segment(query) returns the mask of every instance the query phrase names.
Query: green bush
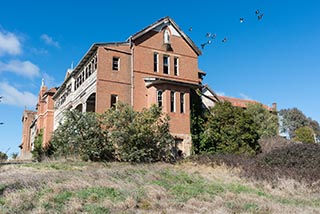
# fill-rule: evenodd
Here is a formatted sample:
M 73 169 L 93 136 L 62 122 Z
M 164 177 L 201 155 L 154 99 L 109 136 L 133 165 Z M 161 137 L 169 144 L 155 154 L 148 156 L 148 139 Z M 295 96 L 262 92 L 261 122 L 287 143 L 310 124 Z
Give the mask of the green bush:
M 139 162 L 172 161 L 172 155 L 171 150 L 174 143 L 174 140 L 169 131 L 169 119 L 167 115 L 164 115 L 159 107 L 153 106 L 149 109 L 144 109 L 140 112 L 134 111 L 130 105 L 118 103 L 115 108 L 112 108 L 102 115 L 98 115 L 94 113 L 83 113 L 76 111 L 66 111 L 64 120 L 54 132 L 51 143 L 55 151 L 55 156 L 72 157 L 87 160 L 99 161 L 112 160 L 115 158 L 120 161 Z
M 232 106 L 232 104 L 228 102 L 220 102 L 222 103 L 217 103 L 214 107 L 210 109 L 206 116 L 207 121 L 204 126 L 204 130 L 201 141 L 200 149 L 202 153 L 222 153 L 245 154 L 252 155 L 257 153 L 260 149 L 259 142 L 258 144 L 259 134 L 257 133 L 258 125 L 254 121 L 251 115 L 244 110 L 240 108 Z
M 0 152 L 0 161 L 6 161 L 8 158 L 7 154 L 2 152 Z
M 313 129 L 307 126 L 306 126 L 304 127 L 303 127 L 296 129 L 294 133 L 295 133 L 295 138 L 293 140 L 297 142 L 310 143 L 315 143 L 315 135 Z
M 117 149 L 116 150 L 116 158 L 121 161 L 138 162 L 170 161 L 172 157 L 171 150 L 174 143 L 174 140 L 169 131 L 169 120 L 168 116 L 163 114 L 160 108 L 154 105 L 148 109 L 144 109 L 140 112 L 134 111 L 132 107 L 128 104 L 118 103 L 115 108 L 109 109 L 102 117 L 103 123 L 108 132 L 108 140 L 113 143 Z
M 74 110 L 67 110 L 65 114 L 64 120 L 54 132 L 52 137 L 51 144 L 55 150 L 54 155 L 59 157 L 60 156 L 66 157 L 80 158 L 84 160 L 102 161 L 103 160 L 113 160 L 113 155 L 114 149 L 112 144 L 108 141 L 107 134 L 108 134 L 105 130 L 101 128 L 101 123 L 99 119 L 95 113 L 87 112 L 89 113 L 84 113 Z

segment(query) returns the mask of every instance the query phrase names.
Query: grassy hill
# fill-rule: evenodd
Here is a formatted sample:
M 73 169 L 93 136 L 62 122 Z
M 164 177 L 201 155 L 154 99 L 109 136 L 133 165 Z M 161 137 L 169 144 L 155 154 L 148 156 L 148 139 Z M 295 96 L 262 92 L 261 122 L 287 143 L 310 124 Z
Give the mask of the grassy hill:
M 200 164 L 196 161 L 187 160 L 174 165 L 162 163 L 133 165 L 126 163 L 95 163 L 76 161 L 61 161 L 37 163 L 13 164 L 6 164 L 0 165 L 0 213 L 144 213 L 291 213 L 320 213 L 320 201 L 319 192 L 303 184 L 291 179 L 281 179 L 275 184 L 271 182 L 263 181 L 256 182 L 248 180 L 241 176 L 241 169 L 237 167 L 230 168 L 225 165 L 207 164 Z

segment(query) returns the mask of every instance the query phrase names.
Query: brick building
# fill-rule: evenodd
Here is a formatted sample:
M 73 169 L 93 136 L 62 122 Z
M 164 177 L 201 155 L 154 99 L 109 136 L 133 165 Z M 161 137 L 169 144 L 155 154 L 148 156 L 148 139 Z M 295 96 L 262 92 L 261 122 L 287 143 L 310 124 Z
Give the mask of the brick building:
M 176 144 L 185 155 L 190 155 L 192 143 L 190 129 L 190 108 L 191 104 L 190 95 L 193 89 L 202 90 L 203 103 L 209 102 L 213 107 L 212 99 L 204 99 L 213 95 L 214 101 L 221 101 L 209 87 L 202 87 L 202 78 L 206 73 L 198 69 L 198 58 L 201 52 L 193 42 L 178 26 L 171 18 L 165 17 L 129 37 L 126 41 L 114 43 L 97 43 L 93 44 L 74 69 L 68 69 L 63 83 L 58 89 L 54 88 L 48 90 L 43 82 L 40 90 L 36 116 L 30 127 L 36 135 L 43 129 L 43 146 L 47 145 L 51 137 L 51 133 L 58 127 L 63 118 L 63 112 L 67 109 L 76 109 L 83 112 L 93 112 L 102 113 L 120 101 L 132 105 L 135 110 L 139 111 L 154 104 L 161 106 L 164 112 L 170 116 L 170 131 L 176 140 Z
M 133 35 L 125 42 L 113 43 L 101 43 L 93 44 L 92 46 L 73 70 L 68 70 L 64 81 L 53 97 L 55 103 L 54 128 L 56 128 L 63 117 L 63 111 L 66 109 L 77 109 L 84 112 L 93 111 L 102 113 L 119 101 L 131 104 L 138 111 L 150 107 L 153 103 L 162 106 L 164 112 L 168 113 L 170 117 L 170 130 L 177 142 L 180 149 L 186 153 L 186 155 L 190 154 L 191 145 L 190 122 L 190 89 L 199 87 L 203 74 L 198 67 L 198 56 L 202 53 L 190 39 L 177 25 L 172 19 L 166 17 L 156 22 Z
M 42 143 L 43 147 L 48 146 L 49 141 L 51 137 L 53 131 L 54 119 L 54 102 L 52 98 L 56 91 L 56 88 L 52 88 L 48 90 L 44 83 L 43 79 L 40 89 L 38 97 L 38 101 L 36 105 L 36 111 L 32 111 L 26 110 L 23 112 L 22 123 L 23 128 L 22 133 L 22 141 L 20 147 L 21 151 L 20 152 L 19 159 L 31 159 L 31 151 L 33 151 L 35 138 L 38 134 L 42 133 L 43 139 Z

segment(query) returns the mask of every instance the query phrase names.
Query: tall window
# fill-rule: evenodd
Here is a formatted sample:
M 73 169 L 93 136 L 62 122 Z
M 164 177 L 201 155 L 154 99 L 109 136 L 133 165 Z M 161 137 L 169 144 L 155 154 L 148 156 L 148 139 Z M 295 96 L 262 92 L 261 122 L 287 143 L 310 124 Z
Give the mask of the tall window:
M 169 72 L 169 56 L 163 56 L 163 72 L 164 74 L 168 74 Z
M 176 92 L 172 91 L 170 93 L 170 106 L 171 112 L 175 112 L 175 93 Z
M 162 93 L 164 93 L 160 90 L 158 91 L 157 92 L 157 103 L 159 107 L 162 107 Z
M 118 100 L 118 95 L 112 94 L 111 97 L 110 107 L 115 107 Z
M 158 68 L 159 54 L 158 53 L 154 53 L 154 72 L 158 72 Z
M 180 113 L 184 113 L 185 111 L 185 105 L 184 102 L 185 104 L 184 98 L 185 94 L 184 93 L 180 93 Z
M 179 58 L 178 57 L 174 57 L 174 75 L 177 76 L 179 71 Z
M 119 71 L 120 69 L 120 58 L 118 57 L 113 57 L 112 68 L 114 70 Z

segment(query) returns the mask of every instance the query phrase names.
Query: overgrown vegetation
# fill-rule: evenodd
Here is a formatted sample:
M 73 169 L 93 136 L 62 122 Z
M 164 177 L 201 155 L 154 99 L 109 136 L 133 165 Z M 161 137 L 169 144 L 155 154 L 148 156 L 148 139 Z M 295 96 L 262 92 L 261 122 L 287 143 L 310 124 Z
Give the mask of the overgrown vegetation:
M 245 111 L 252 116 L 252 117 L 254 121 L 257 125 L 257 132 L 260 138 L 264 138 L 276 136 L 278 133 L 279 126 L 278 123 L 278 117 L 276 112 L 269 112 L 262 104 L 256 103 L 258 104 L 249 104 L 246 110 Z
M 202 132 L 200 149 L 202 153 L 218 153 L 245 154 L 254 155 L 261 149 L 258 143 L 259 135 L 257 131 L 258 129 L 258 125 L 250 114 L 244 110 L 240 108 L 232 106 L 232 104 L 228 102 L 222 102 L 220 103 L 216 103 L 214 107 L 209 110 L 206 115 L 206 122 L 204 125 L 204 132 Z
M 264 139 L 264 152 L 254 157 L 250 157 L 241 155 L 228 154 L 228 155 L 223 154 L 213 155 L 201 155 L 190 157 L 191 160 L 201 164 L 221 165 L 225 165 L 229 167 L 241 169 L 241 175 L 251 180 L 266 181 L 272 184 L 278 183 L 282 179 L 292 179 L 298 182 L 304 183 L 312 187 L 316 191 L 320 190 L 320 155 L 319 157 L 320 149 L 320 144 L 293 143 L 289 143 L 285 141 L 274 143 L 276 144 L 270 143 L 267 147 Z M 274 148 L 271 148 L 273 144 Z
M 210 167 L 206 165 L 201 165 L 186 161 L 176 165 L 162 163 L 133 165 L 125 163 L 113 162 L 108 164 L 91 162 L 48 162 L 1 166 L 0 171 L 0 213 L 142 213 L 212 213 L 213 210 L 219 213 L 314 213 L 320 212 L 320 202 L 317 194 L 313 194 L 311 189 L 299 183 L 295 186 L 291 185 L 290 181 L 286 181 L 283 185 L 275 186 L 272 190 L 268 184 L 248 182 L 238 176 L 237 171 L 224 166 L 219 166 L 212 163 Z
M 316 137 L 316 141 L 320 141 L 320 128 L 319 123 L 311 118 L 306 116 L 302 111 L 296 108 L 291 108 L 293 109 L 282 109 L 279 113 L 282 122 L 281 123 L 281 131 L 283 132 L 287 132 L 289 135 L 290 139 L 294 139 L 296 135 L 295 131 L 303 127 L 308 127 L 312 129 Z
M 7 154 L 3 152 L 0 151 L 0 163 L 2 161 L 6 161 L 8 158 Z
M 84 113 L 74 110 L 67 110 L 64 115 L 64 120 L 54 132 L 52 137 L 51 144 L 54 149 L 54 156 L 57 157 L 73 158 L 78 159 L 98 161 L 112 160 L 114 157 L 114 145 L 108 141 L 108 133 L 106 129 L 102 129 L 102 122 L 98 119 L 98 115 L 90 112 Z
M 149 109 L 145 109 L 139 112 L 133 110 L 129 104 L 118 103 L 115 108 L 112 108 L 102 115 L 91 113 L 83 113 L 76 111 L 66 111 L 63 123 L 59 125 L 58 129 L 54 132 L 51 143 L 54 149 L 54 155 L 57 157 L 69 157 L 80 158 L 84 160 L 102 161 L 106 161 L 115 159 L 120 161 L 139 162 L 172 161 L 173 156 L 171 152 L 174 140 L 169 131 L 169 119 L 167 115 L 164 115 L 159 107 L 153 106 Z
M 315 140 L 315 134 L 312 128 L 305 126 L 306 127 L 302 127 L 295 130 L 295 136 L 293 140 L 297 142 L 310 143 L 316 143 Z

